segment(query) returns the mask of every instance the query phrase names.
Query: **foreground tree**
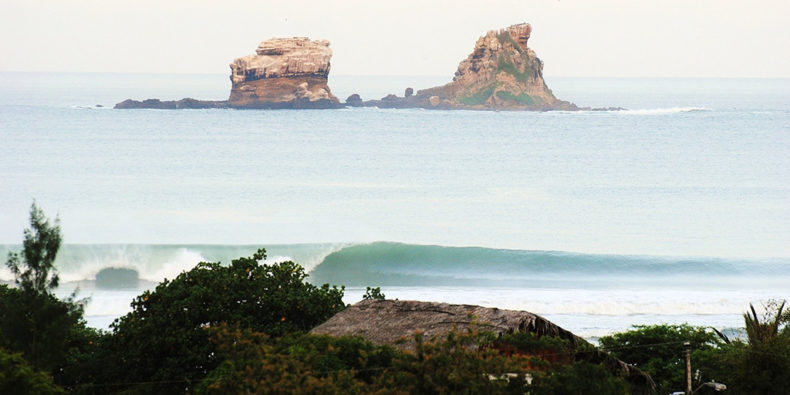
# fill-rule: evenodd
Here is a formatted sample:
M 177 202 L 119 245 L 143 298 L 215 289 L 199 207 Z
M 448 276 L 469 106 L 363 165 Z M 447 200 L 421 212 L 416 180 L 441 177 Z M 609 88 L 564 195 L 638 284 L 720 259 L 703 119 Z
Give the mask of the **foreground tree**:
M 40 295 L 49 294 L 59 285 L 59 277 L 54 266 L 54 262 L 62 240 L 59 219 L 55 219 L 54 224 L 50 225 L 49 221 L 41 209 L 34 202 L 31 207 L 30 214 L 30 228 L 24 230 L 24 237 L 22 254 L 10 252 L 6 264 L 15 277 L 15 283 L 25 292 Z
M 273 336 L 308 330 L 343 309 L 343 289 L 326 285 L 317 287 L 305 281 L 307 275 L 302 267 L 292 261 L 271 264 L 261 263 L 267 258 L 262 248 L 251 257 L 234 259 L 228 267 L 217 263 L 200 263 L 190 271 L 184 272 L 171 281 L 165 280 L 152 291 L 146 291 L 132 302 L 132 311 L 112 324 L 113 333 L 108 344 L 109 359 L 104 365 L 108 368 L 104 381 L 124 383 L 149 382 L 135 389 L 149 393 L 171 393 L 189 390 L 219 364 L 216 347 L 209 339 L 206 329 L 224 323 L 234 324 Z
M 639 326 L 632 330 L 599 339 L 602 346 L 620 359 L 633 364 L 650 373 L 658 385 L 659 393 L 667 393 L 684 389 L 683 341 L 690 341 L 692 350 L 691 359 L 694 373 L 694 389 L 703 383 L 712 380 L 726 384 L 728 394 L 741 395 L 786 394 L 790 384 L 790 315 L 784 309 L 785 301 L 769 301 L 765 307 L 766 312 L 760 316 L 752 305 L 744 317 L 746 339 L 728 342 L 719 335 L 704 328 L 685 325 L 667 325 Z M 701 391 L 711 393 L 712 389 L 702 387 Z
M 727 354 L 722 364 L 731 372 L 731 382 L 727 391 L 736 394 L 785 394 L 790 388 L 790 316 L 784 309 L 785 301 L 769 301 L 765 306 L 766 313 L 760 316 L 750 304 L 750 311 L 744 315 L 747 337 L 746 342 L 735 342 Z
M 54 264 L 61 241 L 61 231 L 57 218 L 52 225 L 39 207 L 34 203 L 30 211 L 30 228 L 24 230 L 23 250 L 19 253 L 10 253 L 6 264 L 15 277 L 16 289 L 0 285 L 0 347 L 21 353 L 34 369 L 50 372 L 57 375 L 65 364 L 69 350 L 72 346 L 73 334 L 84 327 L 82 303 L 74 301 L 73 296 L 63 301 L 52 295 L 60 280 Z

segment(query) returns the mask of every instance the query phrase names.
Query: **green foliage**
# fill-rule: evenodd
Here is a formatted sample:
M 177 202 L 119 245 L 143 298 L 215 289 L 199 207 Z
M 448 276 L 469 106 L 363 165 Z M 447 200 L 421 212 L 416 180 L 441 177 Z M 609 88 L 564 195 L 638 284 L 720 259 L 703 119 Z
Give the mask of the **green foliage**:
M 551 362 L 557 362 L 562 361 L 566 363 L 572 362 L 576 351 L 569 341 L 557 337 L 549 336 L 539 336 L 529 332 L 518 332 L 510 334 L 504 334 L 491 343 L 491 347 L 501 350 L 509 354 L 516 354 L 538 356 L 542 359 Z
M 524 104 L 530 105 L 535 103 L 534 99 L 530 96 L 526 94 L 513 95 L 513 94 L 507 91 L 498 91 L 496 94 L 497 97 L 503 100 L 516 102 Z
M 535 374 L 529 393 L 533 395 L 547 395 L 556 394 L 571 395 L 602 394 L 630 394 L 630 389 L 627 383 L 622 379 L 609 373 L 602 365 L 582 361 L 568 365 L 562 365 L 548 371 Z
M 19 288 L 10 288 L 4 285 L 0 287 L 0 346 L 14 352 L 20 352 L 34 369 L 50 372 L 54 375 L 57 382 L 65 385 L 71 383 L 71 378 L 64 372 L 72 361 L 71 355 L 79 350 L 78 334 L 89 330 L 84 326 L 82 301 L 74 302 L 74 295 L 62 301 L 51 293 L 58 284 L 58 277 L 54 264 L 61 241 L 60 228 L 57 219 L 52 226 L 41 209 L 33 203 L 30 213 L 30 228 L 25 229 L 22 254 L 10 253 L 6 264 L 15 276 L 15 282 Z
M 459 98 L 459 102 L 463 104 L 470 105 L 480 105 L 485 103 L 491 96 L 496 86 L 495 84 L 491 84 L 483 89 L 476 92 L 470 95 Z
M 395 350 L 387 346 L 377 346 L 359 337 L 345 337 L 335 338 L 327 336 L 299 335 L 274 338 L 246 329 L 233 328 L 223 325 L 210 330 L 212 339 L 218 346 L 218 354 L 226 360 L 200 383 L 196 392 L 209 394 L 242 393 L 324 393 L 328 394 L 345 393 L 369 393 L 372 380 L 380 371 L 391 364 Z
M 88 327 L 82 321 L 80 325 L 74 326 L 69 336 L 68 349 L 65 355 L 65 361 L 60 369 L 55 374 L 56 381 L 70 392 L 77 394 L 107 394 L 107 388 L 94 388 L 94 384 L 101 381 L 101 373 L 105 368 L 104 363 L 108 360 L 105 345 L 109 337 L 107 332 Z
M 685 388 L 685 366 L 683 341 L 690 341 L 692 350 L 692 359 L 704 358 L 701 355 L 714 350 L 724 344 L 717 334 L 700 327 L 684 325 L 665 325 L 635 326 L 632 330 L 603 337 L 598 340 L 601 346 L 613 356 L 636 366 L 651 375 L 656 384 L 659 393 L 668 393 Z M 701 381 L 707 381 L 719 377 L 711 377 L 709 372 L 713 372 L 717 370 L 715 366 L 708 366 L 697 363 L 694 369 L 700 369 L 702 374 Z
M 166 280 L 158 285 L 154 291 L 146 291 L 132 302 L 132 311 L 112 324 L 113 334 L 108 345 L 115 360 L 105 380 L 120 382 L 161 382 L 138 388 L 143 391 L 167 393 L 189 389 L 219 365 L 216 353 L 216 346 L 210 342 L 205 328 L 214 327 L 222 323 L 231 323 L 273 336 L 308 330 L 324 321 L 345 307 L 342 301 L 343 289 L 326 285 L 317 287 L 305 281 L 307 275 L 302 267 L 292 261 L 265 265 L 265 250 L 261 249 L 251 257 L 233 260 L 229 266 L 223 266 L 218 263 L 201 263 L 191 270 L 182 273 L 171 281 Z
M 531 75 L 534 74 L 534 71 L 531 64 L 527 61 L 525 69 L 523 72 L 518 69 L 513 61 L 511 57 L 503 54 L 498 56 L 497 62 L 497 66 L 496 73 L 504 72 L 505 73 L 511 75 L 516 78 L 516 80 L 522 83 L 526 83 Z
M 6 264 L 14 275 L 16 284 L 25 292 L 40 294 L 47 294 L 58 286 L 59 278 L 54 266 L 54 262 L 61 243 L 61 236 L 59 220 L 55 220 L 52 226 L 41 209 L 34 202 L 31 207 L 30 214 L 30 221 L 31 227 L 24 230 L 23 250 L 21 255 L 17 253 L 9 253 Z
M 772 341 L 778 337 L 780 332 L 780 328 L 783 323 L 783 311 L 786 301 L 779 302 L 773 301 L 769 303 L 767 316 L 761 319 L 756 312 L 752 304 L 749 305 L 751 316 L 748 311 L 744 316 L 745 323 L 745 327 L 749 344 L 753 346 Z
M 756 314 L 754 309 L 750 304 L 750 313 L 744 315 L 748 338 L 746 342 L 735 342 L 720 359 L 719 364 L 726 370 L 731 381 L 726 383 L 728 387 L 728 393 L 737 394 L 775 394 L 784 393 L 790 386 L 790 324 L 790 317 L 784 309 L 785 302 L 769 301 L 766 306 L 766 314 L 761 317 Z
M 414 334 L 415 352 L 400 352 L 388 346 L 378 346 L 358 337 L 339 337 L 302 335 L 274 338 L 245 329 L 222 325 L 209 330 L 212 339 L 218 346 L 218 355 L 225 360 L 197 387 L 197 393 L 366 393 L 411 394 L 454 393 L 529 394 L 579 393 L 621 394 L 627 392 L 627 384 L 621 379 L 608 373 L 603 366 L 586 362 L 576 363 L 563 361 L 551 362 L 525 351 L 573 353 L 568 342 L 550 337 L 539 338 L 527 333 L 508 335 L 497 338 L 493 334 L 475 331 L 452 332 L 444 336 L 428 340 L 420 333 Z M 529 386 L 527 376 L 535 376 L 535 383 Z M 583 392 L 584 387 L 598 392 Z
M 82 319 L 82 307 L 76 304 L 60 300 L 48 293 L 40 294 L 27 292 L 2 285 L 0 289 L 0 347 L 17 352 L 21 352 L 33 367 L 38 370 L 53 372 L 65 363 L 66 355 L 70 347 L 71 335 L 78 328 L 85 325 Z
M 524 373 L 527 363 L 519 363 L 506 357 L 494 349 L 482 346 L 490 341 L 490 336 L 473 331 L 467 332 L 451 332 L 445 337 L 426 340 L 421 333 L 414 334 L 415 352 L 402 354 L 393 361 L 393 366 L 389 374 L 380 376 L 378 384 L 381 388 L 396 388 L 403 393 L 508 393 L 511 389 L 515 393 L 524 393 Z M 508 380 L 506 373 L 515 373 L 516 377 Z M 515 357 L 520 362 L 521 358 Z
M 52 379 L 47 373 L 36 371 L 28 365 L 24 358 L 19 353 L 11 354 L 0 348 L 0 393 L 5 394 L 40 394 L 44 395 L 53 394 L 66 394 L 64 390 L 53 383 Z
M 521 53 L 525 52 L 524 51 L 521 47 L 516 41 L 508 32 L 504 31 L 501 32 L 497 34 L 497 36 L 498 41 L 503 44 L 510 43 L 514 48 L 517 52 Z
M 366 291 L 364 295 L 363 296 L 363 300 L 385 300 L 386 296 L 382 293 L 380 287 L 370 288 L 372 287 L 366 287 Z

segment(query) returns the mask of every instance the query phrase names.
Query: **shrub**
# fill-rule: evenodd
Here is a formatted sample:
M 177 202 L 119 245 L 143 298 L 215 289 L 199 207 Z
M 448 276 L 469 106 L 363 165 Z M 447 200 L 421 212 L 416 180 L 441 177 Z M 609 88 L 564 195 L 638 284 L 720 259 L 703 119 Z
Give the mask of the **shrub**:
M 342 393 L 351 394 L 372 392 L 371 382 L 373 378 L 390 365 L 395 351 L 389 346 L 377 346 L 359 337 L 345 337 L 335 338 L 327 336 L 299 335 L 275 338 L 247 329 L 224 325 L 209 330 L 213 342 L 217 344 L 219 355 L 225 360 L 201 382 L 197 389 L 198 393 L 216 394 L 235 393 L 322 393 L 331 394 Z
M 275 336 L 308 330 L 324 321 L 345 307 L 342 301 L 343 289 L 326 285 L 317 287 L 305 281 L 307 275 L 302 267 L 292 261 L 265 265 L 265 250 L 261 249 L 251 257 L 233 260 L 229 266 L 223 266 L 218 263 L 200 263 L 190 271 L 184 272 L 171 281 L 166 280 L 158 285 L 154 291 L 146 291 L 132 302 L 132 311 L 112 324 L 113 333 L 108 346 L 117 360 L 110 366 L 118 366 L 114 371 L 109 371 L 106 380 L 126 382 L 155 382 L 139 388 L 146 392 L 174 392 L 189 389 L 219 365 L 215 345 L 210 342 L 205 328 L 215 327 L 221 323 L 233 323 L 245 328 Z
M 0 349 L 0 393 L 5 394 L 40 394 L 44 395 L 53 394 L 64 394 L 66 393 L 62 388 L 55 386 L 51 378 L 46 372 L 35 371 L 19 353 L 12 354 Z
M 632 364 L 650 374 L 656 384 L 659 393 L 668 393 L 685 388 L 685 363 L 683 342 L 690 341 L 692 350 L 692 360 L 698 360 L 711 359 L 711 352 L 715 352 L 724 342 L 717 334 L 702 327 L 694 327 L 683 323 L 683 325 L 662 325 L 636 326 L 631 330 L 600 338 L 599 342 L 604 350 L 608 351 L 615 357 Z M 718 370 L 715 366 L 707 366 L 697 363 L 693 367 L 701 371 L 700 381 L 706 381 L 716 378 L 709 375 Z
M 366 287 L 366 291 L 364 295 L 363 296 L 363 300 L 385 300 L 386 298 L 385 294 L 382 293 L 380 287 L 376 287 L 374 288 L 370 287 Z

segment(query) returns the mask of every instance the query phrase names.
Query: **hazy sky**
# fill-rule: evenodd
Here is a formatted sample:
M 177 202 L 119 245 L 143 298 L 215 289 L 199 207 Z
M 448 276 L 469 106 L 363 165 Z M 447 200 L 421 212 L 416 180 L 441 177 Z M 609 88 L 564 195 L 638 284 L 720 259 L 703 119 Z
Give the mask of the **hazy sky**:
M 305 36 L 331 40 L 333 51 L 332 74 L 399 75 L 452 75 L 459 61 L 469 54 L 476 39 L 486 31 L 528 21 L 534 28 L 530 45 L 544 61 L 546 76 L 790 77 L 790 0 L 731 1 L 727 0 L 615 0 L 421 1 L 403 0 L 383 2 L 371 0 L 322 1 L 314 0 L 281 1 L 127 0 L 0 0 L 0 71 L 60 71 L 194 73 L 228 73 L 231 59 L 252 53 L 260 41 L 273 37 Z

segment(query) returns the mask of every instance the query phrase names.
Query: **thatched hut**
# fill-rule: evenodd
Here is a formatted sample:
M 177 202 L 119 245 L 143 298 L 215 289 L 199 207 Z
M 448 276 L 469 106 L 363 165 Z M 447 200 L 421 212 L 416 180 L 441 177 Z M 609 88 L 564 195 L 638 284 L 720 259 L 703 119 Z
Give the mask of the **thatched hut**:
M 519 332 L 529 332 L 540 336 L 549 335 L 569 341 L 575 349 L 588 342 L 540 316 L 524 311 L 507 310 L 470 305 L 463 305 L 429 302 L 390 300 L 364 300 L 347 308 L 313 329 L 310 333 L 336 336 L 353 335 L 361 336 L 377 344 L 389 344 L 406 351 L 414 350 L 414 341 L 409 339 L 416 331 L 421 331 L 426 339 L 442 336 L 453 330 L 465 330 L 473 327 L 480 330 L 500 334 Z M 655 390 L 655 383 L 648 375 L 635 367 L 617 359 L 602 351 L 586 352 L 578 352 L 575 359 L 604 364 L 612 372 L 625 377 L 632 383 L 636 394 L 652 394 Z

